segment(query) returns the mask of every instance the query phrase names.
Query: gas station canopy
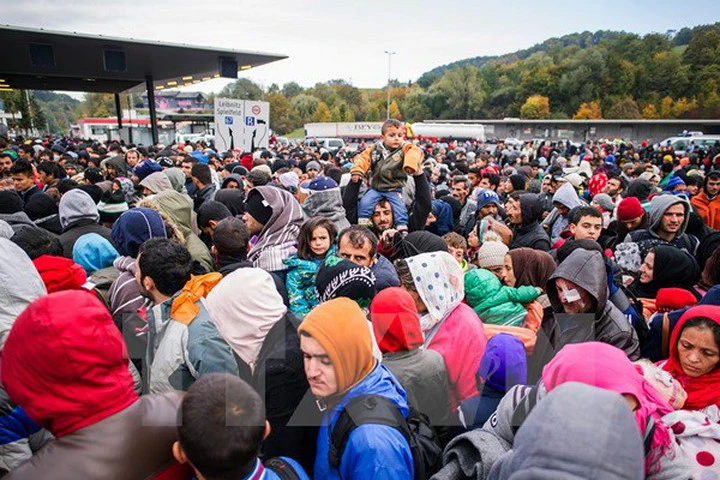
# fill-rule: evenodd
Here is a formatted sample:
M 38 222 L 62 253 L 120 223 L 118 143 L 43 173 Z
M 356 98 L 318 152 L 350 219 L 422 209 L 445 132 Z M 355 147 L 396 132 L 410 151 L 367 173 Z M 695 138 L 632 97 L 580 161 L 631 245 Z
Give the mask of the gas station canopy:
M 0 25 L 0 43 L 2 50 L 0 57 L 0 89 L 58 90 L 111 93 L 144 91 L 149 86 L 148 81 L 158 90 L 192 85 L 218 77 L 237 78 L 238 71 L 245 70 L 286 58 L 286 56 L 255 52 L 157 42 L 64 32 Z

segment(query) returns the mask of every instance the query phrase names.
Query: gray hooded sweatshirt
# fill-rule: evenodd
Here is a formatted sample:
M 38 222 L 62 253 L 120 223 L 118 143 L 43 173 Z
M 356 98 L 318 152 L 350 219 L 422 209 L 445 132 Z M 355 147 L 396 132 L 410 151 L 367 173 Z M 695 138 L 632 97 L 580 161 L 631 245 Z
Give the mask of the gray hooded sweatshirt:
M 644 476 L 644 452 L 642 440 L 633 415 L 626 401 L 616 393 L 583 384 L 570 382 L 559 386 L 547 395 L 530 413 L 519 429 L 512 449 L 494 464 L 489 476 L 489 480 L 582 480 L 586 479 L 607 480 L 642 480 Z
M 694 256 L 700 241 L 695 237 L 685 233 L 689 221 L 690 205 L 684 197 L 667 194 L 654 196 L 650 204 L 649 223 L 649 228 L 642 230 L 637 230 L 629 233 L 624 240 L 624 243 L 628 243 L 633 242 L 638 244 L 640 250 L 641 258 L 645 258 L 649 250 L 655 246 L 660 245 L 670 245 L 685 249 Z M 678 204 L 682 204 L 685 208 L 685 217 L 683 222 L 673 241 L 668 242 L 657 235 L 664 213 L 671 207 Z
M 87 233 L 97 233 L 112 244 L 111 230 L 98 224 L 99 218 L 99 214 L 97 206 L 88 193 L 78 189 L 73 189 L 64 194 L 61 199 L 59 205 L 59 213 L 60 223 L 63 228 L 63 231 L 59 238 L 63 248 L 63 255 L 67 258 L 72 258 L 73 247 L 77 239 L 81 236 Z
M 163 172 L 154 172 L 146 177 L 139 183 L 140 187 L 144 187 L 150 190 L 155 194 L 162 192 L 166 190 L 174 190 L 174 189 L 167 175 Z
M 629 358 L 634 361 L 640 358 L 640 352 L 638 336 L 627 317 L 608 300 L 607 276 L 603 257 L 599 252 L 577 249 L 570 254 L 558 267 L 548 281 L 546 290 L 554 315 L 544 320 L 542 334 L 538 334 L 537 344 L 528 363 L 528 378 L 531 383 L 538 379 L 543 368 L 560 348 L 569 343 L 579 343 L 587 341 L 598 341 L 612 345 L 624 351 Z M 557 288 L 554 279 L 562 278 L 571 282 L 585 290 L 591 295 L 594 304 L 590 314 L 589 324 L 585 315 L 565 315 L 564 307 L 559 298 Z

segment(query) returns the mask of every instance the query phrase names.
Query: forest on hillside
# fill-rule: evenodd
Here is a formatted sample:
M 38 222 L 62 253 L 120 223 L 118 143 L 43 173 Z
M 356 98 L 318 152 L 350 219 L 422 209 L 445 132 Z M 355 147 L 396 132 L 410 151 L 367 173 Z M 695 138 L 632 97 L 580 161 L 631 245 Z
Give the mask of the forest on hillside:
M 430 119 L 472 119 L 518 117 L 532 119 L 599 119 L 720 118 L 720 23 L 642 36 L 633 33 L 605 31 L 579 33 L 551 39 L 527 49 L 501 56 L 471 58 L 433 69 L 411 83 L 391 82 L 390 116 L 412 122 Z M 387 89 L 360 89 L 341 79 L 327 81 L 306 89 L 295 82 L 264 87 L 242 78 L 225 87 L 217 96 L 269 101 L 271 105 L 271 127 L 279 134 L 288 133 L 309 122 L 350 121 L 377 121 L 385 118 Z M 99 116 L 115 110 L 111 95 L 87 94 L 84 102 L 73 107 L 57 104 L 59 98 L 50 98 L 57 103 L 49 107 L 35 91 L 32 99 L 40 108 L 34 109 L 52 119 L 51 125 L 61 125 L 73 109 L 76 116 Z

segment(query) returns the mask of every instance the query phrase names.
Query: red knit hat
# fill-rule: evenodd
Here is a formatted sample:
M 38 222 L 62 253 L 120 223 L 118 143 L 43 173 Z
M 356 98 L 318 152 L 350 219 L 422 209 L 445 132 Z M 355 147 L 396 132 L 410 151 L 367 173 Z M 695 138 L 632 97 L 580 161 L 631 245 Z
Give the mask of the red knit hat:
M 639 200 L 635 197 L 627 197 L 620 202 L 617 209 L 617 219 L 620 221 L 629 221 L 641 217 L 645 212 Z
M 695 305 L 697 302 L 697 298 L 689 291 L 682 288 L 663 288 L 658 290 L 656 297 L 656 307 L 658 311 L 663 312 L 678 310 L 688 306 Z
M 398 287 L 392 287 L 383 290 L 375 296 L 370 306 L 370 314 L 374 333 L 382 353 L 390 353 L 413 350 L 423 345 L 423 337 L 420 326 L 419 317 L 415 303 L 408 292 Z

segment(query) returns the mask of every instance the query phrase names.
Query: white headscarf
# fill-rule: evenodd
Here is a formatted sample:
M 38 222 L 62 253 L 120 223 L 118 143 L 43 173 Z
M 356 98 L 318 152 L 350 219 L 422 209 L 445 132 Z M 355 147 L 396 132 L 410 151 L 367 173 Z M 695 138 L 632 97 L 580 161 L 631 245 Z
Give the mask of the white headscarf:
M 414 256 L 406 259 L 408 266 L 413 278 L 414 286 L 429 312 L 421 317 L 421 327 L 425 333 L 438 323 L 444 320 L 461 302 L 464 296 L 464 278 L 461 266 L 453 256 L 446 252 L 432 252 Z
M 221 335 L 234 351 L 254 372 L 259 354 L 266 336 L 270 329 L 285 315 L 287 310 L 270 274 L 259 268 L 239 268 L 222 279 L 206 298 L 205 305 L 213 322 L 217 327 Z

